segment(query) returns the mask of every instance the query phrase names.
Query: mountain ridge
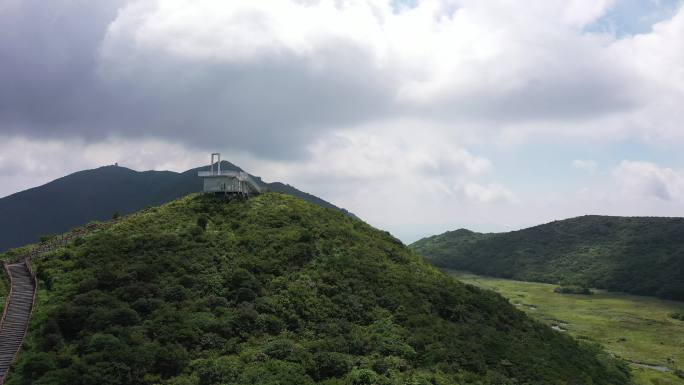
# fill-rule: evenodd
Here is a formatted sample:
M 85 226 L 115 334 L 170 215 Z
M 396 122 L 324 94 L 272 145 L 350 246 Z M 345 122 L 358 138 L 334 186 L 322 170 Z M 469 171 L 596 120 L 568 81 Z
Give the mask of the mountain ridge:
M 469 233 L 458 230 L 424 238 L 412 244 L 412 248 L 440 267 L 471 271 L 478 274 L 522 280 L 585 286 L 684 301 L 684 218 L 674 217 L 630 217 L 585 215 L 504 233 Z
M 64 232 L 73 227 L 82 225 L 93 220 L 105 220 L 111 218 L 113 214 L 129 214 L 148 206 L 155 206 L 192 193 L 202 191 L 202 180 L 197 176 L 197 172 L 210 169 L 208 165 L 195 168 L 182 172 L 147 170 L 139 171 L 116 165 L 109 165 L 93 169 L 79 171 L 56 179 L 43 185 L 35 187 L 0 198 L 0 248 L 0 252 L 10 248 L 37 241 L 40 236 Z M 354 215 L 320 198 L 284 183 L 278 182 L 266 183 L 259 177 L 254 177 L 261 185 L 271 191 L 280 192 L 299 197 L 321 206 L 341 211 L 349 215 Z M 220 163 L 223 170 L 243 170 L 239 167 L 225 160 Z

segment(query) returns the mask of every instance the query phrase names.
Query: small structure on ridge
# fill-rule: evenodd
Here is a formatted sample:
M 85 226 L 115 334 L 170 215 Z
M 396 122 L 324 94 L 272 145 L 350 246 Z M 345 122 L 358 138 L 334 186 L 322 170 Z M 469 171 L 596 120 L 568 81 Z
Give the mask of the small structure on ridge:
M 262 192 L 261 186 L 247 173 L 243 171 L 225 170 L 221 170 L 221 164 L 220 153 L 211 153 L 210 171 L 199 171 L 197 175 L 203 179 L 203 191 L 206 193 L 247 196 L 258 194 Z M 216 163 L 214 160 L 216 156 Z

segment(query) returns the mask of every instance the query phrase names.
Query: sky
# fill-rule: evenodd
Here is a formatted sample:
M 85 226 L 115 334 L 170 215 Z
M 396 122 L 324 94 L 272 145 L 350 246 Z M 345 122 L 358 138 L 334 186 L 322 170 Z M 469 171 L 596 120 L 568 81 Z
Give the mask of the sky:
M 643 216 L 684 216 L 684 6 L 680 0 L 235 0 L 51 0 L 0 0 L 0 196 L 10 195 L 76 171 L 115 163 L 138 170 L 184 170 L 208 163 L 211 151 L 268 181 L 283 181 L 349 210 L 376 227 L 386 229 L 407 242 L 460 227 L 481 231 L 505 231 L 584 214 Z

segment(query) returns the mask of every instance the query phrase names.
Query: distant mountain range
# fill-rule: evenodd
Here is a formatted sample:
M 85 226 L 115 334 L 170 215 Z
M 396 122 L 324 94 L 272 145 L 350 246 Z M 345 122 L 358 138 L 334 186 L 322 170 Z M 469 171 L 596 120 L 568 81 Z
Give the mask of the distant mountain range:
M 410 246 L 439 267 L 470 271 L 478 274 L 522 280 L 586 286 L 642 295 L 650 295 L 669 299 L 684 300 L 684 218 L 584 216 L 576 218 L 553 222 L 514 232 L 482 234 L 463 229 L 421 239 Z
M 90 221 L 110 219 L 114 213 L 125 214 L 132 213 L 148 206 L 158 205 L 191 193 L 202 191 L 202 180 L 196 176 L 198 171 L 208 170 L 209 166 L 200 167 L 180 173 L 168 171 L 147 171 L 141 172 L 118 166 L 106 166 L 95 169 L 80 171 L 55 180 L 44 185 L 26 190 L 0 199 L 0 252 L 29 243 L 37 242 L 41 235 L 61 233 Z M 258 177 L 253 177 L 269 190 L 295 196 L 320 206 L 337 210 L 354 215 L 320 198 L 280 182 L 268 183 L 264 182 Z M 241 170 L 238 166 L 223 160 L 220 167 L 224 170 Z

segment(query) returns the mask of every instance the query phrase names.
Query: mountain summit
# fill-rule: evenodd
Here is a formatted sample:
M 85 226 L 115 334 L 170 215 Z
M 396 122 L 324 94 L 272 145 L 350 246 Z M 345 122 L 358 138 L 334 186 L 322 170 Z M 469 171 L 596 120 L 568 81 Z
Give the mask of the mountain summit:
M 210 195 L 193 194 L 160 207 L 146 209 L 34 261 L 39 283 L 39 299 L 26 345 L 7 385 L 153 385 L 316 385 L 434 384 L 438 385 L 589 384 L 629 384 L 626 367 L 594 346 L 580 342 L 528 318 L 499 295 L 457 282 L 432 266 L 388 234 L 347 215 L 282 194 L 268 193 L 247 200 L 227 202 Z
M 9 248 L 37 241 L 41 235 L 60 233 L 93 220 L 103 220 L 111 218 L 114 213 L 128 214 L 149 206 L 158 205 L 192 193 L 202 191 L 202 182 L 196 172 L 208 170 L 209 166 L 200 167 L 180 173 L 168 171 L 147 171 L 141 172 L 118 166 L 106 166 L 95 169 L 77 172 L 55 180 L 44 185 L 26 190 L 0 199 L 0 230 L 0 252 Z M 263 182 L 261 178 L 255 177 L 267 190 L 283 193 L 301 198 L 321 206 L 347 212 L 322 199 L 301 191 L 289 185 L 280 182 L 270 183 Z M 238 166 L 223 160 L 220 167 L 224 170 L 242 171 Z

